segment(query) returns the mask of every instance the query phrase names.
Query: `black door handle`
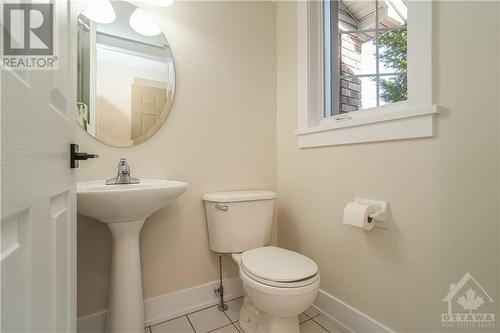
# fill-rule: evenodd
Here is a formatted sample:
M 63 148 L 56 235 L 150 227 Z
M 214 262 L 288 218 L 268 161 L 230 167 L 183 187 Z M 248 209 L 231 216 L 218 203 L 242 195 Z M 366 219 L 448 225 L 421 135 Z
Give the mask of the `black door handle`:
M 96 154 L 90 154 L 82 152 L 79 152 L 79 145 L 75 144 L 70 144 L 70 168 L 78 168 L 79 166 L 79 161 L 82 160 L 97 158 L 100 156 Z

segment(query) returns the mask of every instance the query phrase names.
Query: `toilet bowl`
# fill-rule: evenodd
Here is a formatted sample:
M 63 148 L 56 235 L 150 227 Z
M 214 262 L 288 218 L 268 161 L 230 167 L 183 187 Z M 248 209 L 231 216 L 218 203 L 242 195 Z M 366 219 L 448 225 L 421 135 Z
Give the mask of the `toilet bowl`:
M 275 192 L 256 190 L 252 191 L 239 191 L 208 193 L 203 195 L 206 211 L 210 245 L 211 250 L 219 254 L 230 254 L 239 267 L 239 274 L 245 294 L 240 314 L 240 325 L 245 333 L 299 333 L 298 315 L 307 309 L 313 302 L 319 289 L 320 277 L 316 263 L 312 260 L 298 253 L 277 247 L 268 245 L 274 213 L 274 201 L 276 197 Z
M 233 260 L 239 265 L 239 274 L 245 293 L 245 301 L 240 312 L 240 326 L 247 333 L 266 333 L 271 332 L 299 333 L 298 315 L 306 310 L 313 302 L 319 289 L 320 279 L 316 264 L 308 258 L 297 253 L 276 247 L 270 246 L 255 249 L 239 254 L 232 254 Z M 242 257 L 254 256 L 258 254 L 264 261 L 242 260 Z M 259 311 L 258 315 L 248 315 Z

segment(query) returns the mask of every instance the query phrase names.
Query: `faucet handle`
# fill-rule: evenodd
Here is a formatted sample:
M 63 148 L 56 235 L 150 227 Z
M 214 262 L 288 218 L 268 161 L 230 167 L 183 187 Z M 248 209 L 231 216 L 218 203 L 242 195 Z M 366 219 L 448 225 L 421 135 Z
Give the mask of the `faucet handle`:
M 117 166 L 118 171 L 117 172 L 117 176 L 113 178 L 106 180 L 105 184 L 107 185 L 126 184 L 136 184 L 140 183 L 140 179 L 136 178 L 130 176 L 130 168 L 127 162 L 127 158 L 120 158 L 119 162 Z
M 119 162 L 117 167 L 120 169 L 122 167 L 124 167 L 128 168 L 129 167 L 127 161 L 127 159 L 125 158 L 121 158 Z

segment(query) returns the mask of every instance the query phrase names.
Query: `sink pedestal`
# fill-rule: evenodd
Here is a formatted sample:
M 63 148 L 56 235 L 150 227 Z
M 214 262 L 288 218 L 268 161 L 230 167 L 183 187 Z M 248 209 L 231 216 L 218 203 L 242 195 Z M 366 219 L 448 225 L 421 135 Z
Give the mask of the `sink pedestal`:
M 108 333 L 144 333 L 144 317 L 139 240 L 140 231 L 146 219 L 180 195 L 186 190 L 188 184 L 183 182 L 157 179 L 141 179 L 140 183 L 107 185 L 104 180 L 97 181 L 83 182 L 77 184 L 77 207 L 78 213 L 95 219 L 108 225 L 112 236 L 112 261 L 111 268 L 109 304 L 107 326 Z
M 145 220 L 136 220 L 138 221 L 111 223 L 107 224 L 111 232 L 112 238 L 112 254 L 109 305 L 107 323 L 109 333 L 144 333 L 144 316 L 142 286 L 139 241 L 139 234 Z

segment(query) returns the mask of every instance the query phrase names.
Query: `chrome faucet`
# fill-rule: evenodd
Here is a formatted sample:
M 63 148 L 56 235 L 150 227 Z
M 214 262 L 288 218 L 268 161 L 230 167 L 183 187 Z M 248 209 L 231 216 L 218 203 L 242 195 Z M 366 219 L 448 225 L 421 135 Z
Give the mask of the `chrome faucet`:
M 140 182 L 140 180 L 136 178 L 130 176 L 130 168 L 125 158 L 121 158 L 118 164 L 117 169 L 118 169 L 116 177 L 106 180 L 106 185 L 123 184 L 136 184 Z

